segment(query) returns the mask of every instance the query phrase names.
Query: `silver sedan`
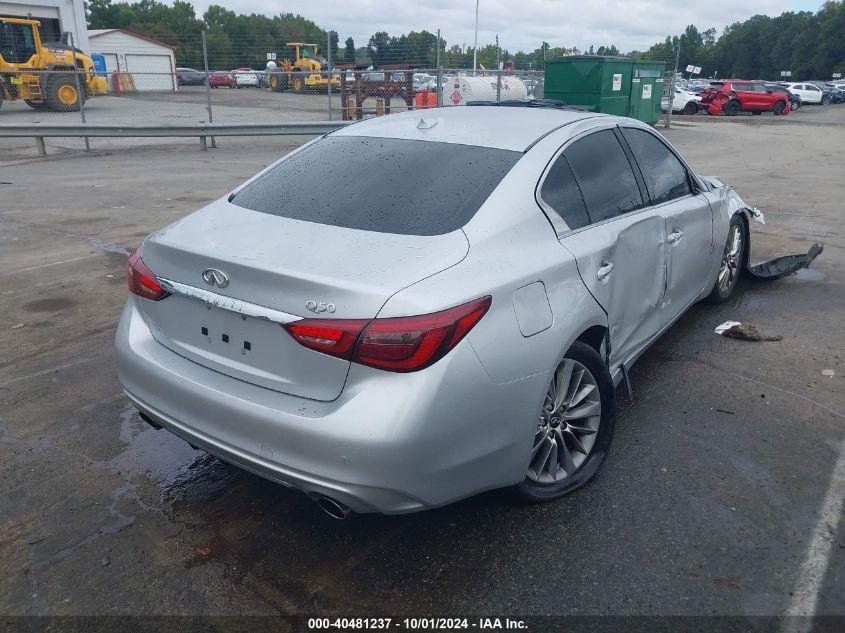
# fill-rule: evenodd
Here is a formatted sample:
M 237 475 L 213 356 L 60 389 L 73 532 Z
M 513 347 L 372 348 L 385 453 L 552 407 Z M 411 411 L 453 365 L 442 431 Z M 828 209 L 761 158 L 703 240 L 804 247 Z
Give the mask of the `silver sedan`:
M 484 490 L 510 486 L 530 502 L 555 499 L 590 480 L 606 460 L 614 431 L 617 388 L 636 359 L 693 304 L 704 298 L 722 302 L 730 296 L 748 257 L 748 207 L 728 185 L 697 174 L 653 128 L 634 120 L 565 109 L 484 106 L 407 112 L 358 122 L 300 147 L 221 199 L 146 238 L 129 263 L 129 296 L 117 333 L 120 381 L 144 419 L 227 461 L 272 480 L 304 491 L 335 517 L 354 512 L 405 513 L 443 505 Z

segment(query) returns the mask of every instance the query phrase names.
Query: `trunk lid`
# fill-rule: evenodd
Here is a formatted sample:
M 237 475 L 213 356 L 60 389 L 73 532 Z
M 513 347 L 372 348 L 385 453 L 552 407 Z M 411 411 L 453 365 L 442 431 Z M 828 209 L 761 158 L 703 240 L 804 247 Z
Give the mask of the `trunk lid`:
M 318 400 L 334 400 L 342 390 L 350 362 L 302 347 L 277 322 L 252 316 L 256 306 L 302 318 L 374 318 L 387 299 L 398 290 L 462 261 L 469 247 L 462 230 L 436 236 L 401 235 L 357 230 L 297 220 L 244 209 L 222 199 L 154 234 L 143 243 L 143 260 L 158 278 L 200 290 L 194 298 L 176 293 L 158 302 L 138 299 L 154 337 L 162 344 L 189 359 L 236 378 L 279 391 Z M 223 288 L 204 281 L 203 272 L 211 268 L 224 272 L 229 281 Z

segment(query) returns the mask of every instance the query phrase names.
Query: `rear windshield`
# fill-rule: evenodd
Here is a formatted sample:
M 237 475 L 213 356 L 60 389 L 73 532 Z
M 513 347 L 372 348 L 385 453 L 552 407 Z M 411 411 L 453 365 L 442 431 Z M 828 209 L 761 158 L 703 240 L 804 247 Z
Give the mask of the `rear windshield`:
M 520 152 L 457 144 L 425 141 L 363 137 L 328 136 L 286 159 L 232 196 L 231 202 L 244 208 L 289 218 L 329 225 L 378 232 L 412 235 L 440 235 L 456 230 L 468 222 L 521 156 Z

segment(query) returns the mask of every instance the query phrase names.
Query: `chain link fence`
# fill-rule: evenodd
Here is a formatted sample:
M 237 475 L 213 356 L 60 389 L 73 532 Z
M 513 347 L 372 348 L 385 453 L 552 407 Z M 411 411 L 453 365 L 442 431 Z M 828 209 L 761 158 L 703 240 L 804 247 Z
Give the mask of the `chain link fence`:
M 331 120 L 354 120 L 408 110 L 460 106 L 475 102 L 544 99 L 544 70 L 514 67 L 506 52 L 496 48 L 492 59 L 446 50 L 441 40 L 419 50 L 393 45 L 392 49 L 344 51 L 329 39 L 324 48 L 307 42 L 307 37 L 292 37 L 278 52 L 264 51 L 271 44 L 239 41 L 237 50 L 221 49 L 217 41 L 193 35 L 177 42 L 175 58 L 201 62 L 201 68 L 179 67 L 165 73 L 134 69 L 114 55 L 113 60 L 94 70 L 30 70 L 0 74 L 7 97 L 0 108 L 0 126 L 71 125 L 78 123 L 123 126 L 155 126 L 221 124 L 257 124 Z M 47 147 L 61 150 L 102 149 L 150 145 L 197 145 L 193 138 L 139 138 L 45 139 Z M 666 60 L 667 71 L 662 79 L 662 115 L 657 125 L 668 127 L 675 116 L 671 107 L 676 75 L 673 60 Z M 33 148 L 30 139 L 0 139 L 0 148 Z M 500 70 L 486 68 L 484 62 L 504 68 Z M 245 64 L 232 70 L 231 64 Z

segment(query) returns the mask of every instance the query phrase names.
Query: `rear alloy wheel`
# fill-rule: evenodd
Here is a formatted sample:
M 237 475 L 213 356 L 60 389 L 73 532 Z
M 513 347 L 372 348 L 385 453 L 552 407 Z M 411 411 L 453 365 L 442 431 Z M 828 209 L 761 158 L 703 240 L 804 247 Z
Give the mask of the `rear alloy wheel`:
M 708 299 L 715 303 L 725 302 L 732 294 L 738 281 L 745 260 L 746 242 L 746 232 L 745 225 L 740 215 L 734 215 L 731 221 L 717 279 Z
M 786 105 L 784 101 L 778 101 L 774 106 L 772 111 L 774 115 L 779 115 L 783 114 L 786 108 Z
M 735 116 L 739 114 L 741 110 L 741 104 L 737 101 L 729 101 L 726 105 L 724 109 L 726 116 Z
M 830 98 L 828 95 L 824 95 L 821 100 L 821 105 L 828 105 L 830 102 Z
M 795 100 L 797 101 L 790 101 L 790 111 L 794 111 L 798 110 L 801 106 L 801 105 L 800 101 Z
M 689 101 L 683 109 L 683 114 L 688 115 L 693 115 L 697 114 L 698 110 L 698 104 L 694 101 Z
M 611 444 L 615 422 L 615 395 L 611 377 L 599 354 L 586 343 L 576 342 L 569 350 L 553 374 L 539 414 L 525 479 L 516 489 L 522 499 L 533 502 L 541 502 L 556 499 L 581 486 L 595 475 L 604 461 Z

